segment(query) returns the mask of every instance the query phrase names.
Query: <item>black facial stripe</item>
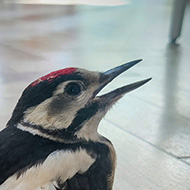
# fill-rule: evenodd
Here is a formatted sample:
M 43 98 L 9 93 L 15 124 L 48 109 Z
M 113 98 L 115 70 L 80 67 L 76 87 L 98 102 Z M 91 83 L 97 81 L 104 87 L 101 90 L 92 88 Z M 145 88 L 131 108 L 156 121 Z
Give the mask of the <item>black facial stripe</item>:
M 77 112 L 76 116 L 71 124 L 68 128 L 64 129 L 52 130 L 46 129 L 39 125 L 32 124 L 28 122 L 24 122 L 23 120 L 20 122 L 23 126 L 30 127 L 30 128 L 39 130 L 41 133 L 58 138 L 68 140 L 73 140 L 77 137 L 74 136 L 75 132 L 79 131 L 82 128 L 83 124 L 96 114 L 99 108 L 99 104 L 96 102 L 94 102 L 94 103 L 87 106 L 81 109 Z
M 77 131 L 78 131 L 82 128 L 82 124 L 84 124 L 86 120 L 87 121 L 97 113 L 99 109 L 99 106 L 98 102 L 95 102 L 81 109 L 77 112 L 76 116 L 70 125 L 67 129 L 67 132 L 72 134 L 73 132 L 73 134 Z

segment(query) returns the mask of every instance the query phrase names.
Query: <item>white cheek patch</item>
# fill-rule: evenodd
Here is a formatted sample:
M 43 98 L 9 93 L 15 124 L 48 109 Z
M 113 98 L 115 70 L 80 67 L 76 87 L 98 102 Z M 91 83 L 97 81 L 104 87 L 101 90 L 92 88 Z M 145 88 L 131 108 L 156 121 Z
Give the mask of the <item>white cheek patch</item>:
M 72 109 L 73 107 L 75 108 L 77 108 L 71 105 L 71 109 L 63 110 L 63 112 L 61 112 L 58 114 L 51 116 L 49 116 L 48 111 L 49 108 L 48 107 L 53 100 L 53 98 L 49 98 L 36 107 L 31 108 L 26 111 L 24 117 L 24 122 L 28 122 L 34 125 L 39 125 L 46 129 L 54 130 L 55 129 L 63 129 L 68 127 L 72 122 L 72 121 L 74 118 L 77 111 L 77 109 Z
M 94 163 L 95 159 L 91 158 L 84 149 L 80 149 L 74 152 L 68 151 L 56 151 L 50 154 L 47 158 L 43 163 L 36 166 L 34 166 L 27 170 L 18 178 L 17 179 L 17 175 L 14 175 L 10 177 L 0 186 L 0 190 L 38 190 L 43 189 L 43 185 L 46 188 L 44 185 L 55 181 L 59 179 L 64 182 L 68 179 L 72 178 L 76 173 L 83 173 L 88 170 L 90 166 Z

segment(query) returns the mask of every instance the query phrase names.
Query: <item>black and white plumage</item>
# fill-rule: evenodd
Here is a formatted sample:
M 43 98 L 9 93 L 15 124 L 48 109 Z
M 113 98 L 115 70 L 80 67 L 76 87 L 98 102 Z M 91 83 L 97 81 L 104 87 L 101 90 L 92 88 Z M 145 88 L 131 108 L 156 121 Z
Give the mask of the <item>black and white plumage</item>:
M 15 108 L 11 118 L 8 122 L 6 128 L 0 132 L 0 190 L 38 190 L 42 189 L 63 190 L 112 190 L 114 177 L 116 156 L 112 143 L 97 132 L 98 124 L 112 105 L 126 93 L 137 88 L 150 80 L 148 79 L 122 87 L 101 96 L 97 96 L 98 92 L 107 84 L 117 76 L 142 60 L 138 60 L 119 66 L 104 73 L 96 72 L 91 72 L 83 69 L 73 68 L 64 69 L 56 71 L 44 76 L 30 84 L 24 91 Z

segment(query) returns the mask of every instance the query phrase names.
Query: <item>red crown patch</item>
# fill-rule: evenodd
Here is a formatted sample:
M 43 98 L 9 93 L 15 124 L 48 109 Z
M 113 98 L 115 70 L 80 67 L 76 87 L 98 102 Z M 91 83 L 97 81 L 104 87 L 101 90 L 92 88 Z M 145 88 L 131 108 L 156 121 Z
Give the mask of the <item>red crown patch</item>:
M 76 70 L 77 69 L 72 67 L 70 68 L 63 69 L 56 71 L 52 72 L 36 80 L 29 85 L 32 86 L 32 87 L 37 85 L 38 84 L 43 81 L 47 81 L 50 82 L 54 79 L 62 75 L 68 75 L 74 73 Z

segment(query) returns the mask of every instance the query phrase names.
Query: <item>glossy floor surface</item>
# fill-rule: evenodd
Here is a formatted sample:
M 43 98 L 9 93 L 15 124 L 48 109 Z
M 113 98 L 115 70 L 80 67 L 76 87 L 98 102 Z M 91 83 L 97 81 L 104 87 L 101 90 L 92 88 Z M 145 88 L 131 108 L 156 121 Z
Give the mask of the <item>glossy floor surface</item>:
M 0 4 L 0 128 L 4 127 L 23 89 L 31 82 L 37 78 L 53 70 L 72 66 L 85 68 L 91 70 L 103 71 L 128 61 L 141 58 L 143 61 L 111 83 L 104 92 L 125 84 L 147 78 L 153 77 L 152 81 L 140 88 L 124 96 L 112 109 L 101 123 L 99 131 L 110 139 L 115 146 L 118 156 L 118 160 L 115 184 L 115 190 L 190 190 L 190 62 L 190 2 L 187 6 L 181 38 L 179 40 L 179 45 L 168 45 L 169 27 L 172 8 L 172 0 L 159 0 L 155 1 L 149 0 L 131 0 L 129 4 L 117 6 L 64 5 L 32 4 Z

